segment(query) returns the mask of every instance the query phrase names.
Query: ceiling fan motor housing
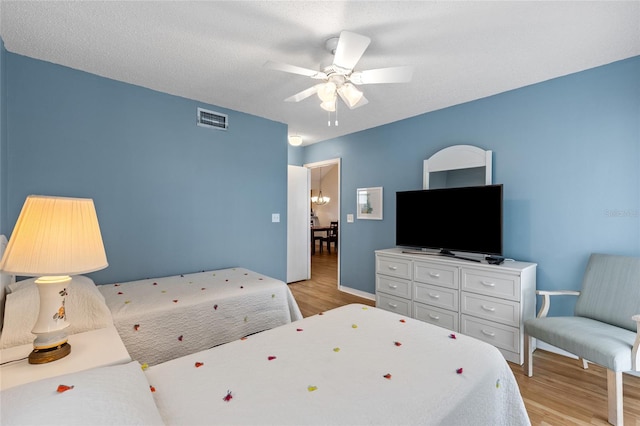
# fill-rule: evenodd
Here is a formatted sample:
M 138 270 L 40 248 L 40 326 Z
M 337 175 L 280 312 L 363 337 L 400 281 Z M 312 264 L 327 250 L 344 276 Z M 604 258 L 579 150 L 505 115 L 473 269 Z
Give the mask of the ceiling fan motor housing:
M 339 40 L 339 37 L 333 37 L 326 40 L 325 45 L 326 50 L 330 52 L 333 55 L 335 55 Z

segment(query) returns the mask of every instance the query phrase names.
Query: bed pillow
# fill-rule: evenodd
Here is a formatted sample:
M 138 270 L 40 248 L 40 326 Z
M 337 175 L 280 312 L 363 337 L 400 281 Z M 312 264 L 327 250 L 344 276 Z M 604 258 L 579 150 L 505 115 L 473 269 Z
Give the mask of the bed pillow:
M 136 425 L 162 425 L 163 421 L 154 402 L 150 387 L 139 363 L 134 361 L 127 364 L 98 368 L 42 380 L 18 386 L 4 390 L 0 399 L 0 423 L 10 425 Z M 63 392 L 57 391 L 60 385 L 74 387 Z
M 0 349 L 31 343 L 36 337 L 31 331 L 37 319 L 39 306 L 39 296 L 37 287 L 34 278 L 10 284 L 11 292 L 6 296 L 3 328 L 0 337 Z M 113 321 L 111 313 L 105 302 L 104 296 L 100 292 L 93 281 L 87 276 L 74 276 L 68 290 L 65 307 L 70 326 L 66 329 L 68 334 L 74 334 L 113 325 Z

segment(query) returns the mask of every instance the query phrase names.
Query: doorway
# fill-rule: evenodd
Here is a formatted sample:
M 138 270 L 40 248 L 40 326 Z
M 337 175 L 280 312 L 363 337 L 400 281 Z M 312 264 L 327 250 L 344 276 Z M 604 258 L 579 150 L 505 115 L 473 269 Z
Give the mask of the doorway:
M 337 289 L 340 287 L 340 248 L 341 244 L 340 201 L 340 187 L 341 165 L 340 158 L 313 163 L 303 165 L 310 170 L 310 186 L 311 190 L 310 197 L 311 221 L 314 225 L 322 228 L 330 226 L 331 222 L 338 222 L 337 241 L 330 245 L 325 241 L 317 241 L 312 237 L 311 243 L 313 247 L 309 256 L 309 263 L 311 267 L 311 275 L 314 276 L 314 272 L 321 273 L 324 279 L 331 281 L 332 286 Z M 318 233 L 318 237 L 325 236 L 328 231 L 322 231 L 325 233 Z M 316 268 L 314 271 L 314 259 Z

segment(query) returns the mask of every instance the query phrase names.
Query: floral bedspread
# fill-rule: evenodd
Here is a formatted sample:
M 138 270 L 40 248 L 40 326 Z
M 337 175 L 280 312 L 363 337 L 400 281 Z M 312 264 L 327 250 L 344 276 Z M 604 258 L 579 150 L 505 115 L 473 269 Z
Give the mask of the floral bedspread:
M 356 304 L 339 308 L 205 351 L 151 367 L 145 371 L 156 402 L 166 425 L 214 424 L 275 425 L 405 425 L 526 425 L 530 424 L 515 378 L 503 357 L 495 347 L 470 337 L 453 333 L 445 329 L 372 307 Z
M 241 268 L 226 269 L 98 286 L 112 313 L 115 325 L 132 359 L 144 364 L 153 365 L 235 340 L 248 335 L 269 329 L 301 319 L 302 315 L 292 294 L 284 282 Z

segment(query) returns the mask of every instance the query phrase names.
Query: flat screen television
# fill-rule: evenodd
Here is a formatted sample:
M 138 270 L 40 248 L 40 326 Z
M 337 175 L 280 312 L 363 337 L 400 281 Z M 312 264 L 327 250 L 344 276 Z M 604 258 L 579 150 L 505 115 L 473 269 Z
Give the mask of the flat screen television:
M 438 249 L 443 255 L 453 255 L 454 251 L 476 253 L 501 256 L 503 248 L 503 185 L 489 185 L 469 187 L 396 192 L 396 246 L 424 249 Z

